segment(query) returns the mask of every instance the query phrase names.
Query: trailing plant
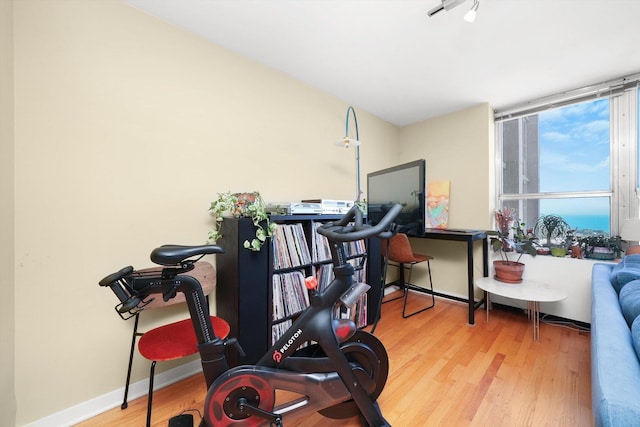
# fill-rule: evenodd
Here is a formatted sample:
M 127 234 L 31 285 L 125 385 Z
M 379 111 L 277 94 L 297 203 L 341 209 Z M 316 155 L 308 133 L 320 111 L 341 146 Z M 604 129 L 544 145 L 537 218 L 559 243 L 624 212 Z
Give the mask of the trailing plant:
M 590 235 L 579 237 L 577 240 L 579 245 L 586 257 L 592 256 L 594 254 L 595 248 L 607 248 L 617 259 L 622 254 L 623 250 L 622 240 L 620 236 L 607 236 L 604 234 L 596 234 L 594 235 Z
M 224 216 L 227 213 L 236 218 L 243 217 L 251 218 L 252 222 L 256 229 L 256 237 L 251 240 L 246 240 L 242 243 L 244 248 L 254 251 L 259 251 L 268 238 L 274 235 L 277 224 L 270 222 L 265 203 L 259 192 L 255 191 L 251 193 L 218 193 L 217 199 L 212 202 L 209 210 L 215 215 L 215 221 L 213 229 L 209 232 L 208 237 L 210 241 L 214 242 L 222 237 L 221 228 Z

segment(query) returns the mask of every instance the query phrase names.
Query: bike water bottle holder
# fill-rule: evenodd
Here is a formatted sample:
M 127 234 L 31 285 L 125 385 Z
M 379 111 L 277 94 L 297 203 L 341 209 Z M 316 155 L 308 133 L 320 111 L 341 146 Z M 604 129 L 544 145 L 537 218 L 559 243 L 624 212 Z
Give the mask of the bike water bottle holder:
M 148 286 L 142 287 L 141 283 L 147 283 L 173 279 L 180 274 L 185 273 L 194 269 L 194 261 L 186 260 L 173 267 L 167 267 L 138 270 L 126 268 L 115 274 L 108 277 L 115 279 L 110 286 L 121 302 L 114 307 L 116 311 L 123 320 L 127 320 L 134 317 L 144 309 L 144 307 L 153 301 L 156 297 L 149 297 Z M 173 287 L 169 288 L 161 295 L 165 303 L 176 296 L 178 285 L 176 283 Z M 122 301 L 122 295 L 129 296 L 126 300 Z
M 124 303 L 120 303 L 115 306 L 114 309 L 123 320 L 128 320 L 135 316 L 143 310 L 146 305 L 153 301 L 153 297 L 147 301 L 141 301 L 132 308 L 130 309 L 123 308 L 128 304 L 129 300 L 125 301 Z M 130 300 L 135 301 L 135 297 L 131 297 Z
M 154 298 L 149 298 L 146 288 L 140 289 L 136 289 L 135 282 L 138 279 L 152 280 L 156 278 L 159 280 L 165 276 L 165 270 L 161 271 L 156 269 L 143 271 L 134 271 L 132 266 L 128 266 L 106 277 L 99 282 L 100 286 L 106 287 L 110 287 L 120 301 L 114 308 L 117 313 L 123 320 L 127 320 L 135 316 L 145 308 Z

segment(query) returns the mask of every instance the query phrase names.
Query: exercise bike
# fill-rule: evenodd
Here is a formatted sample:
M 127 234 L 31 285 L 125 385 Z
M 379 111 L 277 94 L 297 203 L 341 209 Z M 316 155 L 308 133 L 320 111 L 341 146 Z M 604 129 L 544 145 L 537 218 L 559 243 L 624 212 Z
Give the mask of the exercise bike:
M 121 302 L 115 308 L 121 314 L 135 315 L 155 294 L 161 294 L 166 302 L 180 291 L 185 295 L 196 336 L 204 374 L 208 390 L 205 401 L 204 414 L 200 427 L 247 426 L 283 426 L 285 421 L 299 419 L 317 412 L 328 418 L 341 419 L 359 415 L 365 427 L 391 426 L 383 417 L 376 400 L 384 388 L 388 373 L 388 356 L 382 343 L 372 334 L 357 329 L 353 320 L 336 317 L 340 305 L 350 306 L 370 288 L 368 284 L 353 282 L 354 267 L 346 260 L 344 243 L 373 237 L 388 238 L 394 234 L 392 221 L 401 210 L 401 205 L 394 205 L 376 226 L 364 224 L 361 210 L 356 205 L 338 221 L 323 224 L 317 231 L 329 241 L 335 277 L 325 290 L 319 291 L 312 277 L 306 280 L 310 304 L 297 318 L 288 329 L 255 365 L 242 365 L 229 369 L 225 353 L 228 347 L 233 347 L 243 355 L 241 345 L 233 338 L 223 340 L 216 337 L 210 321 L 209 312 L 200 284 L 194 277 L 185 274 L 194 268 L 194 263 L 204 255 L 222 253 L 223 249 L 216 245 L 190 246 L 165 245 L 152 250 L 151 261 L 164 267 L 160 273 L 139 274 L 130 266 L 101 279 L 100 286 L 109 286 Z M 276 390 L 292 397 L 276 404 Z

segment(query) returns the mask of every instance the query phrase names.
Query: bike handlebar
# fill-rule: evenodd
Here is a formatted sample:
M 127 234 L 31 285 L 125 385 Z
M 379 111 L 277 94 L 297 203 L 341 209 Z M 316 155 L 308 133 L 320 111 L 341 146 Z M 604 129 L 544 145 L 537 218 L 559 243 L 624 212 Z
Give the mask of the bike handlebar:
M 376 236 L 380 238 L 391 238 L 395 233 L 395 231 L 388 229 L 392 222 L 403 208 L 400 204 L 395 204 L 375 226 L 364 224 L 363 219 L 363 215 L 358 205 L 354 204 L 352 208 L 339 220 L 327 223 L 318 228 L 318 233 L 326 237 L 330 240 L 341 242 L 347 242 L 360 240 Z

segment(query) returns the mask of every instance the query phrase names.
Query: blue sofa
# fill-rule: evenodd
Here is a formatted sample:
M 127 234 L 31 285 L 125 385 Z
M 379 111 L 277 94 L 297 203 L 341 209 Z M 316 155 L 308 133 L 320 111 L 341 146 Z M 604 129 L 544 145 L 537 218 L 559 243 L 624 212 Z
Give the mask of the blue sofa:
M 630 255 L 623 258 L 619 264 L 594 264 L 592 271 L 591 363 L 592 401 L 593 415 L 596 426 L 613 426 L 617 427 L 640 426 L 640 311 L 640 265 L 640 255 Z

